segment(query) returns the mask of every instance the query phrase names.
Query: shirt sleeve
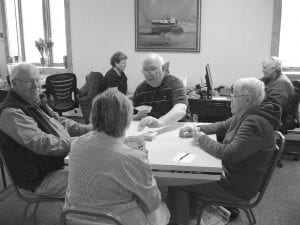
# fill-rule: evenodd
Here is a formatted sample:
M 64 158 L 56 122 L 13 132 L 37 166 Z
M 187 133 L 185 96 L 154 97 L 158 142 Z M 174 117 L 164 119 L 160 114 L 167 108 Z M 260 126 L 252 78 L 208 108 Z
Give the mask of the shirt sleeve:
M 92 130 L 92 126 L 91 124 L 87 124 L 89 125 L 79 123 L 67 118 L 63 117 L 59 117 L 58 120 L 68 131 L 71 137 L 75 137 L 80 136 Z
M 148 213 L 153 211 L 158 208 L 161 201 L 161 194 L 157 186 L 155 178 L 152 175 L 150 166 L 141 159 L 135 159 L 128 161 L 130 160 L 124 162 L 124 171 L 127 176 L 123 176 L 126 180 L 124 187 L 136 195 L 138 204 L 140 205 L 144 212 Z
M 176 76 L 172 82 L 172 86 L 171 84 L 172 90 L 172 99 L 173 105 L 180 103 L 182 103 L 186 105 L 188 105 L 188 100 L 186 94 L 185 89 L 182 82 L 181 82 Z
M 206 134 L 216 134 L 220 133 L 225 134 L 229 126 L 232 119 L 233 118 L 230 118 L 225 121 L 219 122 L 218 122 L 206 125 L 200 125 L 200 131 L 204 132 Z
M 35 121 L 30 117 L 25 114 L 22 110 L 18 109 L 7 108 L 3 110 L 0 116 L 0 129 L 12 138 L 18 143 L 37 154 L 45 155 L 62 156 L 67 155 L 70 149 L 70 145 L 73 139 L 68 135 L 64 134 L 60 137 L 57 137 L 51 134 L 47 134 L 40 129 Z
M 112 87 L 118 87 L 119 84 L 117 79 L 115 79 L 114 73 L 116 72 L 112 69 L 108 71 L 104 78 L 105 78 L 105 83 L 107 88 Z
M 250 156 L 259 150 L 262 142 L 263 130 L 261 126 L 259 125 L 258 121 L 253 118 L 246 118 L 242 123 L 239 128 L 237 132 L 233 138 L 229 143 L 223 144 L 219 143 L 205 135 L 201 136 L 198 141 L 200 147 L 205 151 L 219 159 L 234 162 L 242 160 Z
M 278 82 L 269 92 L 266 96 L 266 100 L 272 102 L 274 102 L 278 104 L 282 107 L 284 107 L 288 102 L 289 95 L 290 91 L 289 92 L 290 88 L 288 84 L 289 83 Z
M 60 117 L 58 113 L 53 111 L 54 110 L 47 106 L 50 113 L 62 126 L 66 128 L 70 136 L 73 137 L 80 136 L 92 130 L 92 126 L 90 125 L 82 124 L 70 119 L 61 116 Z

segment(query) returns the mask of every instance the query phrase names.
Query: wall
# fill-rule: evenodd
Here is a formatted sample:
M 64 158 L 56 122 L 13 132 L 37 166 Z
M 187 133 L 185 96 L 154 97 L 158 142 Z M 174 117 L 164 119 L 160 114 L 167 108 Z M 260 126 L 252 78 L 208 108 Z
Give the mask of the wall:
M 6 63 L 5 50 L 4 38 L 2 37 L 0 37 L 0 78 L 5 78 L 5 76 L 7 73 Z M 3 26 L 2 9 L 2 5 L 0 1 L 0 33 L 4 34 L 3 33 Z
M 202 0 L 200 53 L 161 53 L 166 60 L 171 62 L 170 67 L 171 73 L 179 77 L 188 77 L 188 86 L 194 86 L 205 73 L 205 64 L 210 62 L 215 87 L 221 84 L 230 85 L 238 78 L 243 76 L 261 77 L 260 64 L 262 59 L 269 55 L 271 43 L 273 0 Z M 111 55 L 115 52 L 121 50 L 129 56 L 126 72 L 128 78 L 129 88 L 132 92 L 143 79 L 141 72 L 141 63 L 147 53 L 135 51 L 134 4 L 134 0 L 90 0 L 86 1 L 78 0 L 70 0 L 71 28 L 73 68 L 78 77 L 79 88 L 83 83 L 85 75 L 92 70 L 104 73 L 110 68 L 109 61 Z M 6 66 L 4 50 L 4 42 L 0 38 L 0 74 L 6 74 Z M 2 32 L 2 14 L 0 20 L 0 32 Z
M 188 77 L 188 86 L 194 86 L 205 73 L 205 64 L 210 62 L 214 85 L 231 85 L 238 77 L 247 76 L 261 77 L 261 60 L 270 54 L 271 43 L 273 0 L 202 0 L 201 19 L 201 34 L 200 53 L 160 53 L 166 60 L 171 62 L 170 67 L 171 73 L 179 77 Z M 71 0 L 70 5 L 73 69 L 78 76 L 79 86 L 83 84 L 85 75 L 92 70 L 104 73 L 110 68 L 109 61 L 112 54 L 119 50 L 127 54 L 129 58 L 126 73 L 128 77 L 129 88 L 132 92 L 143 79 L 141 72 L 141 64 L 147 52 L 135 52 L 134 0 L 91 0 L 87 1 L 77 0 Z

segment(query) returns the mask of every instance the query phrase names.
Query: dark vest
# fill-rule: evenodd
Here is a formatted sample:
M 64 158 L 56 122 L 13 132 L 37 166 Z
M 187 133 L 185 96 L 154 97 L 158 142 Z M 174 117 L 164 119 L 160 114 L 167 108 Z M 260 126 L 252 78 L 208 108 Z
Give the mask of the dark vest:
M 0 130 L 1 146 L 1 150 L 11 174 L 17 186 L 23 189 L 26 189 L 34 191 L 36 187 L 38 187 L 46 175 L 52 171 L 58 170 L 64 166 L 64 156 L 51 156 L 39 155 L 19 144 L 3 132 Z M 20 109 L 28 116 L 32 117 L 37 122 L 38 126 L 43 132 L 57 136 L 57 133 L 48 122 L 44 113 L 51 117 L 52 116 L 46 104 L 37 105 L 33 105 L 27 102 L 12 90 L 8 92 L 6 97 L 0 105 L 0 115 L 4 108 L 13 108 Z

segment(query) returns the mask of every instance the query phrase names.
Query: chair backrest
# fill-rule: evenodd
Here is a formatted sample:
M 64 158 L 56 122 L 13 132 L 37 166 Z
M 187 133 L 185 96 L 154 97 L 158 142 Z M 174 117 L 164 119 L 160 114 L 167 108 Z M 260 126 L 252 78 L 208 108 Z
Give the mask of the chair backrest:
M 299 127 L 300 126 L 299 115 L 299 111 L 300 95 L 300 80 L 295 80 L 293 81 L 292 82 L 294 86 L 296 95 L 295 93 L 295 95 L 294 95 L 292 112 L 294 116 L 296 121 L 295 120 L 296 124 L 296 127 Z
M 282 153 L 285 145 L 285 139 L 284 135 L 282 135 L 280 131 L 275 131 L 276 145 L 276 147 L 274 152 L 268 165 L 268 167 L 264 177 L 262 181 L 258 196 L 256 200 L 252 203 L 251 202 L 252 207 L 253 207 L 259 203 L 262 198 L 269 183 L 275 169 Z
M 77 79 L 75 74 L 71 73 L 63 73 L 61 74 L 57 74 L 48 76 L 46 79 L 46 95 L 49 102 L 51 94 L 53 96 L 54 104 L 54 108 L 58 103 L 65 102 L 72 102 L 77 100 Z M 74 96 L 74 101 L 72 95 L 72 93 Z
M 11 182 L 12 186 L 14 189 L 18 197 L 22 199 L 22 200 L 26 200 L 26 197 L 23 196 L 20 191 L 15 182 L 15 181 L 12 176 L 9 168 L 6 162 L 6 160 L 4 156 L 3 152 L 2 152 L 6 145 L 6 142 L 4 140 L 5 137 L 1 135 L 0 136 L 0 157 L 3 163 L 9 178 Z
M 122 225 L 122 224 L 118 217 L 116 215 L 115 217 L 108 213 L 102 212 L 102 213 L 94 209 L 88 210 L 81 207 L 74 207 L 74 208 L 66 210 L 61 213 L 60 219 L 61 221 L 61 225 Z M 95 222 L 87 220 L 76 218 L 68 218 L 67 215 L 70 214 L 75 214 L 85 216 L 96 217 L 103 221 L 104 222 L 99 222 L 99 221 Z

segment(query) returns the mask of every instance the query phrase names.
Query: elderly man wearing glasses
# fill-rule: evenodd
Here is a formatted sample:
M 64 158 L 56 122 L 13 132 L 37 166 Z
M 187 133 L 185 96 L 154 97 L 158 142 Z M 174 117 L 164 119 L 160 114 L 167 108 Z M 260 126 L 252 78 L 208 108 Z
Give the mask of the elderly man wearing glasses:
M 216 158 L 221 159 L 224 173 L 220 181 L 196 185 L 177 187 L 170 187 L 168 195 L 168 206 L 170 210 L 172 223 L 176 224 L 187 225 L 190 218 L 190 205 L 194 201 L 203 197 L 214 197 L 230 201 L 248 200 L 253 198 L 257 194 L 275 147 L 275 136 L 274 131 L 280 127 L 281 107 L 274 103 L 262 103 L 265 96 L 265 86 L 263 82 L 255 78 L 241 78 L 234 83 L 231 107 L 233 116 L 225 121 L 197 127 L 190 126 L 182 128 L 179 135 L 183 137 L 191 136 L 199 147 Z M 226 133 L 223 143 L 219 143 L 207 136 L 209 134 L 215 134 L 221 132 Z
M 180 120 L 185 116 L 188 102 L 183 84 L 177 77 L 170 75 L 162 57 L 157 54 L 151 54 L 143 61 L 142 68 L 142 73 L 145 79 L 136 89 L 133 98 L 133 102 L 135 107 L 144 105 L 152 107 L 152 111 L 148 112 L 141 110 L 132 118 L 135 120 L 140 120 L 139 125 L 139 129 L 143 129 L 145 126 L 152 127 L 159 127 Z
M 0 125 L 1 135 L 5 137 L 8 150 L 1 149 L 6 158 L 9 162 L 8 166 L 13 177 L 19 188 L 31 191 L 35 195 L 57 197 L 64 197 L 65 192 L 67 185 L 68 171 L 64 169 L 64 158 L 69 152 L 71 143 L 74 139 L 74 136 L 79 136 L 91 130 L 91 126 L 80 124 L 68 119 L 61 117 L 44 103 L 40 101 L 39 95 L 40 91 L 39 75 L 39 71 L 34 65 L 27 63 L 21 63 L 12 70 L 11 77 L 12 87 L 3 101 L 0 105 Z

